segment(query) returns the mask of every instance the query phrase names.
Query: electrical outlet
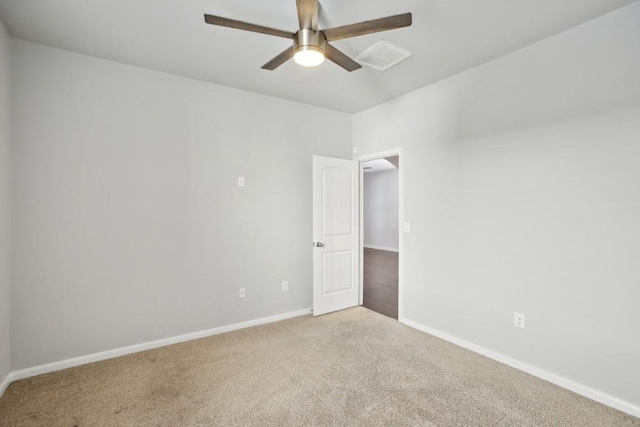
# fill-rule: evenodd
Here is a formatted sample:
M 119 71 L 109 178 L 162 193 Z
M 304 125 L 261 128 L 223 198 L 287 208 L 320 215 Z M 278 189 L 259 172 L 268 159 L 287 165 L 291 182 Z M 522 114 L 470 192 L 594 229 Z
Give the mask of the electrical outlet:
M 405 233 L 410 233 L 411 231 L 411 223 L 409 221 L 405 221 L 404 224 L 403 228 Z
M 287 281 L 283 281 L 282 284 L 282 291 L 288 291 L 289 289 L 289 282 Z
M 514 326 L 520 328 L 525 328 L 525 319 L 524 314 L 515 312 L 514 315 Z
M 239 298 L 245 298 L 246 294 L 245 289 L 244 287 L 240 288 L 239 289 Z
M 358 149 L 357 147 L 353 147 L 353 154 L 357 154 L 358 153 Z
M 245 178 L 243 177 L 239 177 L 238 180 L 238 186 L 241 187 L 245 187 Z

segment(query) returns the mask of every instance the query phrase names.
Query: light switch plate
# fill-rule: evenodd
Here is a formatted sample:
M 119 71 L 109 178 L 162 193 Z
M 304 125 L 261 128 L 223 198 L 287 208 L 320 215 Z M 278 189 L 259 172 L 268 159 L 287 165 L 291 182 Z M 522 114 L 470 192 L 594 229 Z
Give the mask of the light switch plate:
M 404 227 L 403 228 L 405 233 L 410 233 L 411 231 L 411 223 L 409 221 L 405 221 L 404 223 Z
M 239 177 L 238 180 L 238 186 L 241 187 L 245 187 L 245 178 L 243 177 Z

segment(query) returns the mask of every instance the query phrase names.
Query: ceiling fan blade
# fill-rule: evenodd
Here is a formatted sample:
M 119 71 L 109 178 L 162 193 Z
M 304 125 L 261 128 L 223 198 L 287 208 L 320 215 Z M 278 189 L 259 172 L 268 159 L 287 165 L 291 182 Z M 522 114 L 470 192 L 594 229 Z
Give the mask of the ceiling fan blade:
M 298 17 L 300 29 L 311 29 L 317 32 L 318 28 L 318 0 L 296 0 L 296 4 L 298 13 Z
M 412 14 L 410 13 L 403 14 L 377 19 L 330 29 L 322 30 L 325 36 L 327 41 L 332 41 L 354 37 L 383 31 L 410 26 L 412 23 Z
M 337 49 L 331 45 L 327 43 L 325 46 L 325 57 L 335 63 L 349 72 L 362 68 L 360 64 L 359 64 Z
M 292 39 L 294 34 L 290 32 L 285 31 L 262 26 L 212 15 L 204 14 L 205 22 L 212 25 L 222 26 L 232 28 L 275 36 L 290 39 Z
M 294 50 L 292 46 L 285 50 L 261 67 L 262 69 L 269 70 L 274 70 L 288 60 L 292 58 L 294 54 Z

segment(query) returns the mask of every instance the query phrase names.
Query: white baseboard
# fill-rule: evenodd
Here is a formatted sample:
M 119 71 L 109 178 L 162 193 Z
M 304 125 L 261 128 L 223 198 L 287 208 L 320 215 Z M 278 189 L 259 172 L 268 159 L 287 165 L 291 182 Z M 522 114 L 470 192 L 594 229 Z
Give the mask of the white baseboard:
M 2 396 L 8 387 L 10 383 L 14 380 L 12 376 L 12 374 L 10 371 L 4 379 L 0 384 L 0 397 Z
M 397 248 L 392 248 L 380 246 L 372 245 L 363 245 L 365 249 L 366 248 L 379 250 L 395 252 L 399 252 L 399 249 Z
M 640 406 L 631 403 L 619 398 L 545 370 L 485 348 L 456 337 L 405 318 L 400 318 L 400 322 L 416 329 L 434 336 L 492 359 L 542 379 L 591 399 L 636 417 L 640 417 Z
M 56 371 L 112 358 L 143 351 L 219 334 L 287 319 L 312 314 L 312 308 L 295 311 L 243 322 L 187 334 L 129 346 L 69 359 L 11 372 L 0 386 L 0 396 L 2 396 L 7 386 L 13 381 Z

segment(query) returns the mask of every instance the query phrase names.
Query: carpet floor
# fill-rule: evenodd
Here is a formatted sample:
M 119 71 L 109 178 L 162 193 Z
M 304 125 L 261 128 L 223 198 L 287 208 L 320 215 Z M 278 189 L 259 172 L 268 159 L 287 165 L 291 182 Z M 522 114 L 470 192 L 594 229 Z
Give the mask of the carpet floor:
M 393 426 L 640 426 L 640 420 L 534 377 L 406 326 L 362 307 L 318 317 L 301 317 L 138 353 L 13 382 L 0 400 L 0 426 Z

